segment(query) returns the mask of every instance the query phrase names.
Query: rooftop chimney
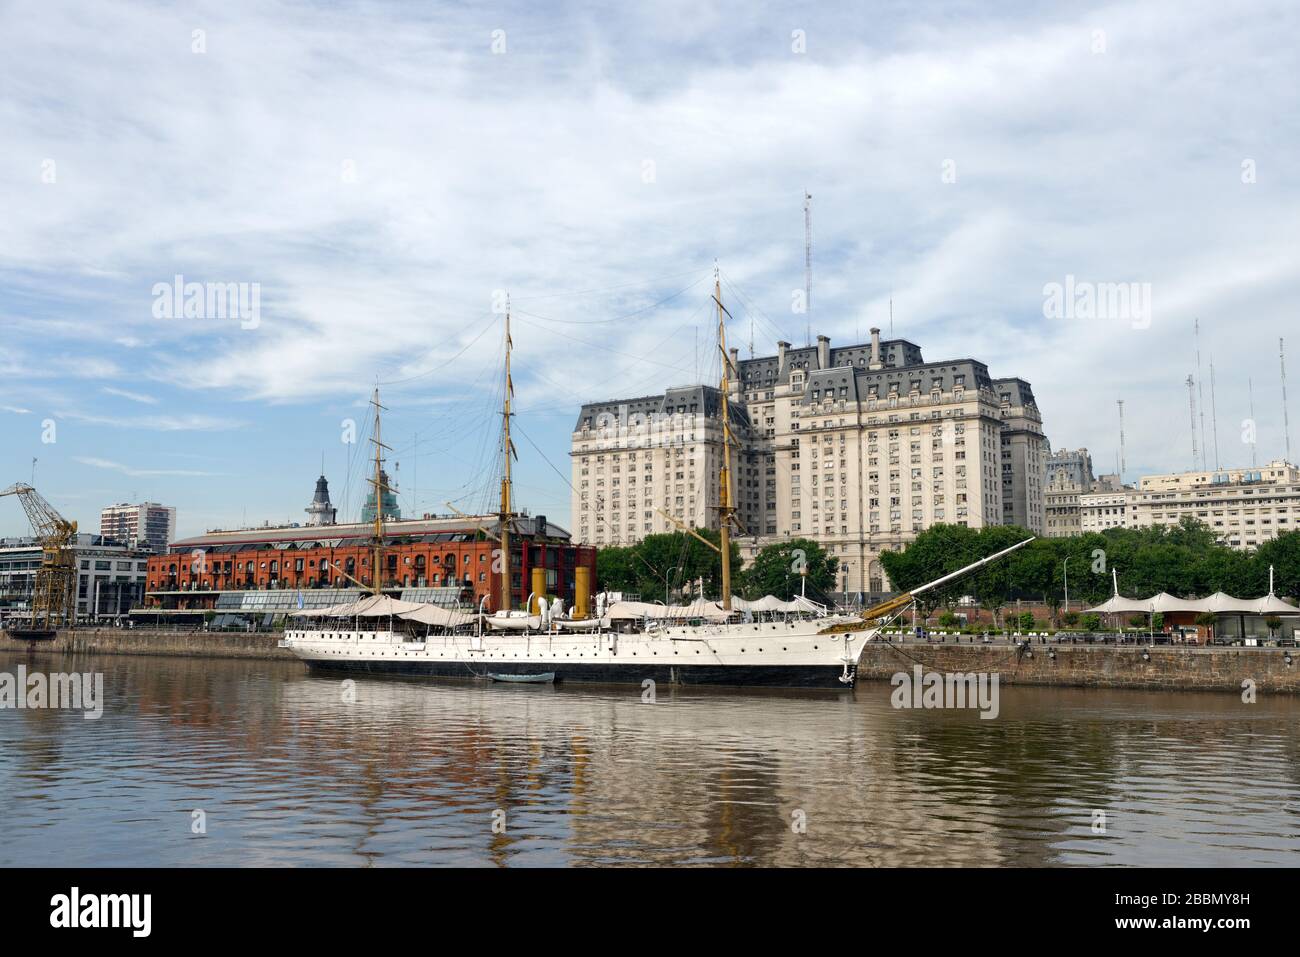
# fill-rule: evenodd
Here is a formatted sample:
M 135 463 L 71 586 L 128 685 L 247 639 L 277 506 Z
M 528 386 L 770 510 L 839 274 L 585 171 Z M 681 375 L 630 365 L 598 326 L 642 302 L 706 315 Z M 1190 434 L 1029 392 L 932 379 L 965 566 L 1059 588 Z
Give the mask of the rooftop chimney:
M 883 364 L 881 356 L 881 349 L 880 330 L 877 326 L 870 329 L 871 337 L 871 353 L 869 365 L 870 369 L 874 370 L 883 369 Z
M 790 343 L 786 341 L 777 341 L 778 355 L 778 375 L 785 370 L 786 363 L 786 356 L 787 350 L 790 346 Z
M 823 335 L 819 335 L 817 341 L 818 368 L 823 369 L 829 368 L 830 362 L 830 340 L 828 336 Z

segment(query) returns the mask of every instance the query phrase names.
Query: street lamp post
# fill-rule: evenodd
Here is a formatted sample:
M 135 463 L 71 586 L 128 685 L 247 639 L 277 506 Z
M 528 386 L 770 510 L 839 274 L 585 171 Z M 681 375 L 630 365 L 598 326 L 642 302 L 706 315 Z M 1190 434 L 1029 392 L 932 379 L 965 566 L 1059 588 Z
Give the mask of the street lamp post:
M 1069 613 L 1068 582 L 1068 563 L 1069 559 L 1068 557 L 1063 560 L 1064 592 L 1065 613 Z

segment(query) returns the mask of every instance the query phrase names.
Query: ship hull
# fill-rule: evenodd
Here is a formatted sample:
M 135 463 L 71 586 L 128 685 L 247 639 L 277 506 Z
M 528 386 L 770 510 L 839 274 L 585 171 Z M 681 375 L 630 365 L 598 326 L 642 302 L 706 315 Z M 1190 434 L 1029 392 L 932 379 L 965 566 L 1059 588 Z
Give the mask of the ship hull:
M 843 618 L 660 628 L 634 633 L 490 633 L 482 635 L 431 635 L 424 638 L 387 631 L 325 630 L 288 631 L 284 643 L 314 671 L 342 674 L 463 679 L 488 678 L 489 674 L 530 675 L 554 673 L 556 681 L 685 685 L 843 689 L 852 685 L 858 659 L 869 635 L 865 632 L 838 633 L 831 627 Z
M 641 684 L 647 680 L 666 685 L 704 685 L 742 687 L 847 689 L 842 665 L 718 665 L 564 664 L 509 664 L 494 661 L 489 669 L 492 674 L 528 675 L 554 673 L 556 682 L 628 683 Z M 304 658 L 312 672 L 380 676 L 474 680 L 488 677 L 487 664 L 480 661 L 357 660 Z

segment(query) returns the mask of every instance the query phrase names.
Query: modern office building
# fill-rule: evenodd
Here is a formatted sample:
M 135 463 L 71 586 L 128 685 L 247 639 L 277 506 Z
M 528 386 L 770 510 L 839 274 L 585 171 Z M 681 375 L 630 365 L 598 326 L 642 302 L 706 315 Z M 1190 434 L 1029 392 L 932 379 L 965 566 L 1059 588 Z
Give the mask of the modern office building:
M 100 535 L 131 547 L 157 552 L 164 552 L 175 535 L 176 509 L 151 502 L 137 504 L 120 504 L 107 507 L 101 511 L 101 522 Z
M 93 533 L 78 533 L 74 549 L 78 577 L 76 593 L 76 615 L 79 620 L 104 620 L 125 615 L 143 599 L 150 552 L 130 548 Z M 33 537 L 0 539 L 0 619 L 20 619 L 30 614 L 31 597 L 36 574 L 42 560 L 42 547 Z

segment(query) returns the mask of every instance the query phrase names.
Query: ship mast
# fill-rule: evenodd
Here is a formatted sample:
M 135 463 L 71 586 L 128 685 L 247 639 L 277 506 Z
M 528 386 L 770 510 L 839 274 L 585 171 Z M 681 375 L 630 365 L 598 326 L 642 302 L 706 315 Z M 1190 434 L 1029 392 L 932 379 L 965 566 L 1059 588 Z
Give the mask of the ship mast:
M 387 448 L 381 441 L 381 424 L 380 413 L 383 408 L 380 404 L 377 385 L 372 394 L 372 404 L 374 408 L 374 428 L 371 442 L 375 445 L 374 464 L 374 477 L 370 480 L 375 490 L 375 513 L 374 517 L 372 582 L 374 594 L 378 596 L 382 594 L 382 565 L 384 530 L 382 493 L 385 485 L 382 472 L 382 451 Z
M 725 332 L 725 317 L 727 313 L 721 301 L 720 274 L 715 264 L 715 290 L 714 297 L 718 314 L 718 345 L 721 357 L 721 412 L 723 436 L 723 453 L 719 476 L 719 506 L 720 551 L 722 563 L 721 602 L 724 611 L 732 610 L 730 546 L 730 527 L 733 511 L 731 487 L 731 458 L 732 440 L 729 409 L 730 362 L 727 350 Z
M 501 605 L 499 610 L 510 611 L 512 607 L 510 553 L 511 494 L 512 490 L 511 459 L 514 451 L 510 435 L 513 387 L 511 377 L 511 361 L 512 341 L 510 331 L 509 299 L 507 298 L 505 325 L 505 354 L 503 402 L 503 453 L 504 465 L 501 483 L 500 503 L 501 593 Z

